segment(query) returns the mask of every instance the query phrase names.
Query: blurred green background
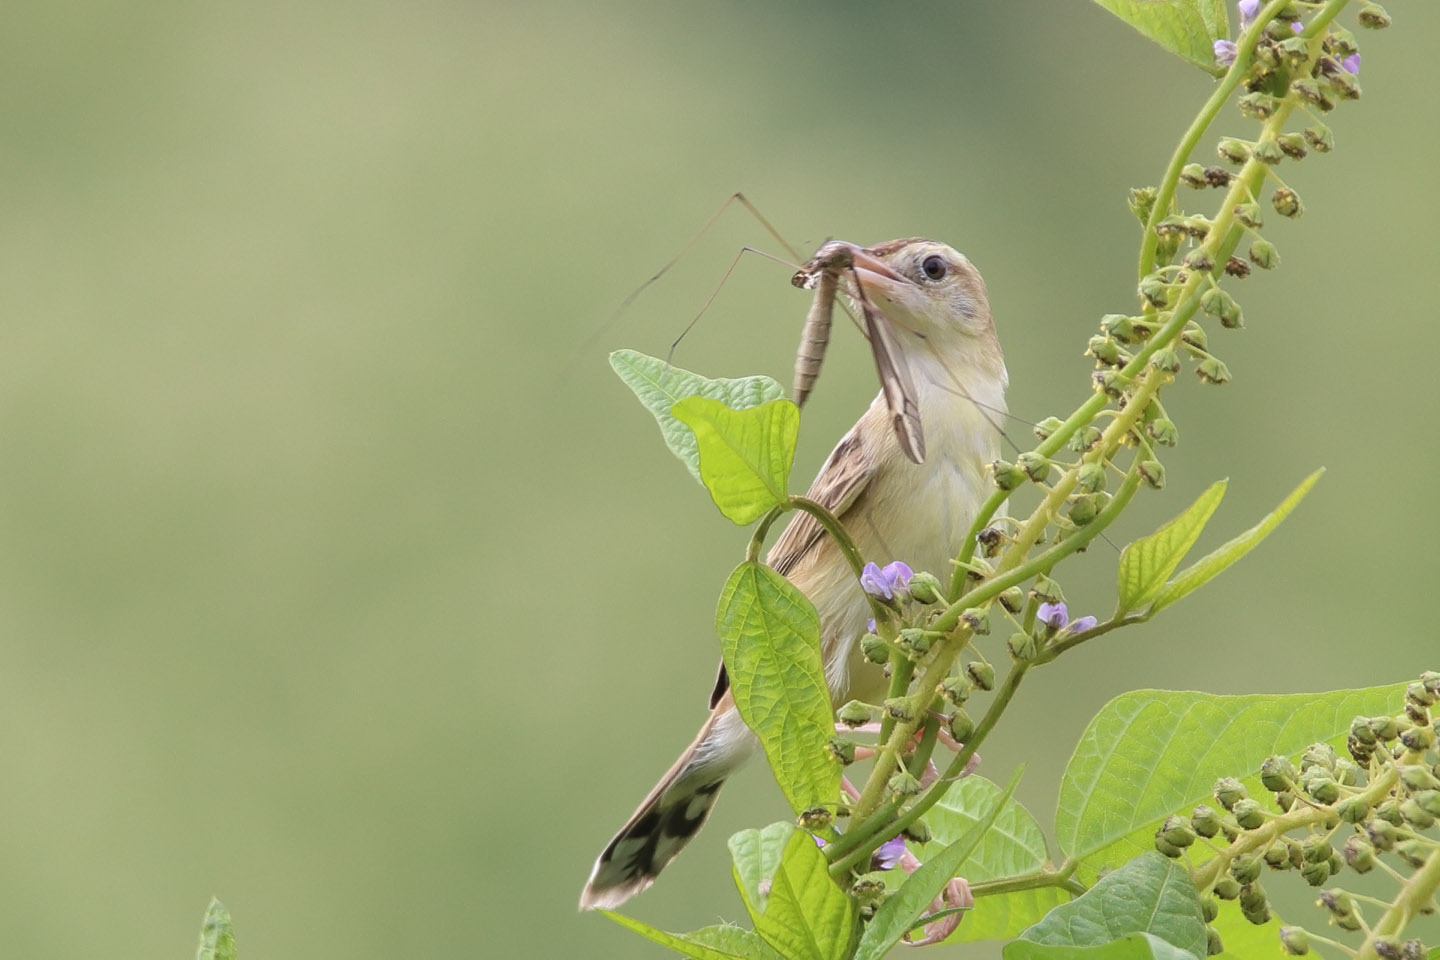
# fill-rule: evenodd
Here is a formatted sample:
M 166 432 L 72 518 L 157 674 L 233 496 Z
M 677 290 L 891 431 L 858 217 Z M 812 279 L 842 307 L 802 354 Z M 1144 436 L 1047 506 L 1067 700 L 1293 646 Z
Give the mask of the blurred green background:
M 593 856 L 700 723 L 715 661 L 713 601 L 747 536 L 719 516 L 604 361 L 618 345 L 663 354 L 743 244 L 776 247 L 744 214 L 733 213 L 611 327 L 606 317 L 736 189 L 745 190 L 796 245 L 929 234 L 967 251 L 987 276 L 1021 418 L 1068 413 L 1088 392 L 1084 343 L 1100 314 L 1132 308 L 1137 227 L 1123 204 L 1127 187 L 1153 181 L 1212 82 L 1087 2 L 755 3 L 105 3 L 11 4 L 0 40 L 0 451 L 0 864 L 0 947 L 8 957 L 186 957 L 212 892 L 235 912 L 244 957 L 659 956 L 662 952 L 573 906 Z M 1168 401 L 1183 434 L 1164 494 L 1145 495 L 1115 541 L 1147 530 L 1221 475 L 1233 482 L 1204 547 L 1250 524 L 1319 463 L 1331 471 L 1302 509 L 1260 552 L 1160 622 L 1110 638 L 1033 677 L 983 754 L 993 777 L 1028 764 L 1020 795 L 1048 818 L 1062 766 L 1087 718 L 1110 696 L 1138 686 L 1289 692 L 1397 681 L 1440 662 L 1422 600 L 1435 579 L 1435 224 L 1439 7 L 1395 2 L 1396 29 L 1365 36 L 1364 101 L 1337 111 L 1337 153 L 1282 168 L 1309 206 L 1303 222 L 1272 224 L 1285 266 L 1238 287 L 1250 326 L 1211 338 L 1236 376 L 1223 390 L 1183 381 Z M 788 374 L 806 302 L 780 266 L 748 256 L 675 359 L 710 375 Z M 673 930 L 738 916 L 724 838 L 785 814 L 778 792 L 758 764 L 728 788 L 711 826 L 634 911 Z M 844 328 L 805 417 L 796 483 L 801 486 L 876 389 L 859 336 Z M 1108 610 L 1115 550 L 1101 544 L 1065 579 L 1075 613 Z M 1252 129 L 1230 112 L 1216 132 Z

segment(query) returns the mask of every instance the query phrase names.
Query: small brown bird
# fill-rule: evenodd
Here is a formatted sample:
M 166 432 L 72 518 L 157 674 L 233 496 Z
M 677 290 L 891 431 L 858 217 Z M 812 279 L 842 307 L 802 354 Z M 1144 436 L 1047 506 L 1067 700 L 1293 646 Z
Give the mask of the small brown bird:
M 867 327 L 883 390 L 828 457 L 807 494 L 840 517 L 864 557 L 883 564 L 896 559 L 944 577 L 982 502 L 994 488 L 986 468 L 999 454 L 1007 375 L 982 277 L 965 256 L 937 241 L 910 237 L 865 248 L 843 243 L 845 268 L 839 275 L 841 292 L 867 314 Z M 693 740 L 599 855 L 580 899 L 580 908 L 614 908 L 645 889 L 704 825 L 723 782 L 758 745 L 734 707 L 723 665 L 710 701 L 710 714 Z M 822 651 L 828 685 L 836 704 L 855 698 L 873 702 L 885 694 L 880 668 L 865 661 L 857 649 L 870 615 L 867 600 L 842 552 L 811 516 L 797 512 L 769 553 L 766 561 L 809 598 L 820 616 Z M 819 263 L 836 245 L 828 243 L 811 263 Z

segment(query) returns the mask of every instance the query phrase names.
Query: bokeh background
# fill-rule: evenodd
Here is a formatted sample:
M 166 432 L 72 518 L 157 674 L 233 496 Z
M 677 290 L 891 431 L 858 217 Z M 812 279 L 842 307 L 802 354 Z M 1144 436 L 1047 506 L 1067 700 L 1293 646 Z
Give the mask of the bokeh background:
M 967 251 L 987 276 L 1022 419 L 1069 412 L 1088 392 L 1084 343 L 1100 314 L 1132 308 L 1137 227 L 1123 203 L 1128 186 L 1152 182 L 1212 82 L 1087 2 L 758 3 L 144 2 L 12 3 L 0 41 L 0 314 L 0 950 L 12 957 L 186 957 L 212 892 L 235 912 L 243 957 L 660 956 L 662 951 L 573 906 L 593 855 L 699 724 L 715 661 L 713 600 L 747 536 L 716 514 L 604 361 L 620 345 L 663 354 L 744 244 L 778 245 L 736 210 L 612 325 L 610 314 L 736 190 L 746 191 L 795 245 L 930 234 Z M 1239 287 L 1249 327 L 1212 337 L 1236 380 L 1221 390 L 1184 380 L 1167 401 L 1183 432 L 1164 494 L 1145 494 L 1115 541 L 1147 530 L 1221 475 L 1232 488 L 1202 548 L 1249 525 L 1317 464 L 1330 471 L 1301 511 L 1253 557 L 1158 623 L 1108 638 L 1032 678 L 984 754 L 992 776 L 1028 764 L 1020 795 L 1047 820 L 1063 765 L 1086 719 L 1113 695 L 1138 686 L 1289 692 L 1397 681 L 1440 663 L 1429 599 L 1435 577 L 1437 155 L 1440 7 L 1396 1 L 1396 29 L 1363 38 L 1365 99 L 1335 116 L 1337 152 L 1282 169 L 1309 207 L 1298 224 L 1271 217 L 1285 267 Z M 806 301 L 781 266 L 747 256 L 675 358 L 711 376 L 767 372 L 786 382 Z M 737 917 L 724 837 L 785 813 L 759 764 L 729 786 L 712 825 L 634 912 L 672 930 Z M 859 336 L 842 329 L 802 428 L 798 486 L 876 390 Z M 1109 609 L 1115 550 L 1100 544 L 1065 579 L 1075 613 Z M 1218 133 L 1252 129 L 1228 113 Z

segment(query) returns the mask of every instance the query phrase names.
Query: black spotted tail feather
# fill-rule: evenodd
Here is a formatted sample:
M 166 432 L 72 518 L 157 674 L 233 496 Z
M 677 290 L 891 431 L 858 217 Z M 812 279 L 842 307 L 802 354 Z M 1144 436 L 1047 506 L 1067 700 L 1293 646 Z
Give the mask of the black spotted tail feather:
M 580 909 L 614 909 L 649 886 L 660 872 L 701 829 L 712 809 L 723 781 L 749 754 L 753 741 L 732 706 L 728 711 L 713 713 L 692 744 L 680 757 L 598 856 L 580 899 Z

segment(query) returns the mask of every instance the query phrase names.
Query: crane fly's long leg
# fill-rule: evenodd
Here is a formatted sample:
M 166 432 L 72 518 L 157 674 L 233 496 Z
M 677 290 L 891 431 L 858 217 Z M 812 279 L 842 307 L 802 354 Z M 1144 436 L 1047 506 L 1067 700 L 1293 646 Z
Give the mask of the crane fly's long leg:
M 579 346 L 578 353 L 587 353 L 646 289 L 657 281 L 679 262 L 718 221 L 731 205 L 738 202 L 744 207 L 797 263 L 801 258 L 799 252 L 785 240 L 769 221 L 742 192 L 736 192 L 726 199 L 693 237 L 668 261 L 627 296 L 605 322 Z
M 793 387 L 793 399 L 797 406 L 803 406 L 817 380 L 829 339 L 839 279 L 838 273 L 827 269 L 820 273 L 816 282 L 815 293 L 803 330 L 795 365 Z
M 795 265 L 766 252 L 746 245 L 734 257 L 722 276 L 720 281 L 707 298 L 701 309 L 689 322 L 671 344 L 666 359 L 667 364 L 671 363 L 676 349 L 681 341 L 694 327 L 714 302 L 745 254 L 752 253 L 787 266 Z

